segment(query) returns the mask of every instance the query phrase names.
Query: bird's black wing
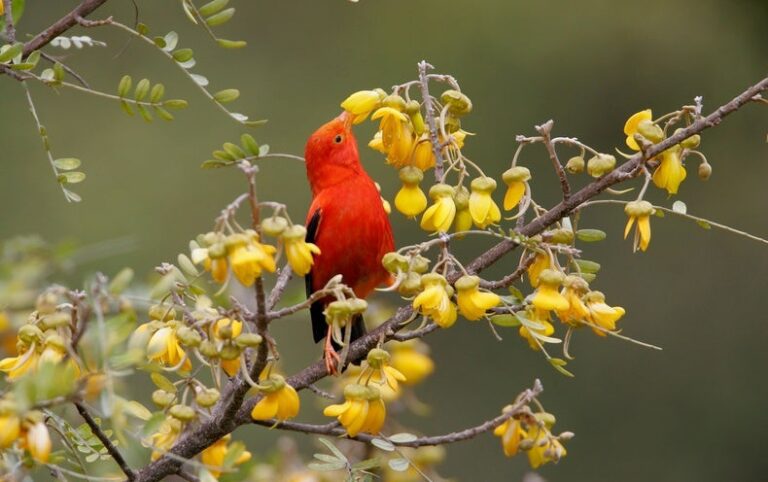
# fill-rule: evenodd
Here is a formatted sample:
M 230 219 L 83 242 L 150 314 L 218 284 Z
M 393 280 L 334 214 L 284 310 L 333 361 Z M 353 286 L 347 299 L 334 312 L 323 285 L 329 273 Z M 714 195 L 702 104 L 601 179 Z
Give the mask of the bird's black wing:
M 321 340 L 326 336 L 328 327 L 325 321 L 325 317 L 323 313 L 324 307 L 322 301 L 315 301 L 310 308 L 314 341 L 317 342 Z M 305 240 L 309 243 L 315 243 L 321 218 L 321 210 L 317 209 L 312 215 L 306 227 L 307 231 Z M 310 297 L 314 291 L 312 285 L 312 273 L 311 271 L 305 275 L 306 296 Z

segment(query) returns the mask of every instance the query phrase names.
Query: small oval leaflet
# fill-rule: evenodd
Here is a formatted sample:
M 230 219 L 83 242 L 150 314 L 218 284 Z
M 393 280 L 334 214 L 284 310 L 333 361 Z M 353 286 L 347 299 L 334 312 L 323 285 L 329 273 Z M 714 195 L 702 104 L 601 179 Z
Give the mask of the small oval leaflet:
M 596 242 L 604 240 L 607 236 L 605 232 L 601 230 L 595 229 L 580 229 L 575 233 L 578 239 L 584 242 Z
M 61 158 L 53 161 L 54 164 L 58 169 L 66 171 L 76 169 L 81 165 L 80 159 L 74 158 Z
M 673 203 L 672 208 L 672 210 L 677 213 L 684 214 L 688 213 L 687 212 L 687 208 L 686 204 L 682 201 L 681 200 L 677 200 Z
M 375 438 L 371 440 L 371 444 L 380 449 L 389 452 L 396 450 L 394 444 L 386 440 L 379 438 Z
M 83 181 L 86 177 L 85 173 L 78 171 L 72 171 L 74 172 L 59 173 L 58 179 L 60 183 L 66 183 L 73 184 L 78 183 Z
M 394 434 L 389 437 L 390 441 L 396 444 L 410 443 L 418 439 L 417 435 L 405 432 Z
M 409 469 L 410 463 L 407 459 L 401 458 L 394 459 L 388 460 L 388 464 L 391 469 L 398 472 L 403 472 Z

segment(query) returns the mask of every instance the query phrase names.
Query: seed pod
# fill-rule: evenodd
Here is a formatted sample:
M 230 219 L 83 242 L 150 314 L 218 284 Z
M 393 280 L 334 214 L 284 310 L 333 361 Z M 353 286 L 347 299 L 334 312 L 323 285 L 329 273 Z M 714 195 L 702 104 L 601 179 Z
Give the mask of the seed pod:
M 587 163 L 587 170 L 590 176 L 597 178 L 601 177 L 610 172 L 615 168 L 616 163 L 616 159 L 613 155 L 605 154 L 599 154 L 589 159 Z
M 580 156 L 576 156 L 569 159 L 566 164 L 565 168 L 568 173 L 573 174 L 578 174 L 584 171 L 585 165 L 586 164 L 584 158 Z

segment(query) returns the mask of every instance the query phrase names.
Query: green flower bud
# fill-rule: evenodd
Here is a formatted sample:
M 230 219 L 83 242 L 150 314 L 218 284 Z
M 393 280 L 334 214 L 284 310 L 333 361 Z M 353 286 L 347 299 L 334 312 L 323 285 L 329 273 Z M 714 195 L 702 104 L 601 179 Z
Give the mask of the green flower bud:
M 176 397 L 174 393 L 171 393 L 161 389 L 156 389 L 152 394 L 152 402 L 160 408 L 165 408 L 175 401 Z
M 702 162 L 698 168 L 698 176 L 701 180 L 705 181 L 709 179 L 712 173 L 712 166 L 706 162 Z
M 37 342 L 41 341 L 43 338 L 43 332 L 37 326 L 29 324 L 25 324 L 19 328 L 17 336 L 20 340 L 28 345 Z
M 171 407 L 168 413 L 173 417 L 183 422 L 187 422 L 191 421 L 195 419 L 197 415 L 195 411 L 192 407 L 186 405 L 178 404 Z
M 664 135 L 663 131 L 661 127 L 655 124 L 650 120 L 645 119 L 640 122 L 637 127 L 638 133 L 653 143 L 657 143 L 664 139 Z
M 390 354 L 386 351 L 382 349 L 378 348 L 374 348 L 368 353 L 367 357 L 367 361 L 370 367 L 374 369 L 380 369 L 389 362 L 391 358 Z
M 531 178 L 530 170 L 528 168 L 520 166 L 512 167 L 503 173 L 502 177 L 503 181 L 507 184 L 511 184 L 513 182 L 524 182 L 530 180 Z
M 403 271 L 407 271 L 408 265 L 408 259 L 404 256 L 396 252 L 390 252 L 385 254 L 382 260 L 382 265 L 388 272 L 392 273 L 396 273 L 398 270 Z
M 198 348 L 199 352 L 204 356 L 211 359 L 218 358 L 218 350 L 212 342 L 208 340 L 203 340 L 200 344 Z
M 411 270 L 417 273 L 424 273 L 429 269 L 430 260 L 425 257 L 420 255 L 416 255 L 411 258 L 410 265 Z
M 276 237 L 280 236 L 287 227 L 289 222 L 283 217 L 279 216 L 273 216 L 263 220 L 261 224 L 261 229 L 263 233 L 269 236 Z
M 234 340 L 237 345 L 243 347 L 249 347 L 253 348 L 258 346 L 262 343 L 263 339 L 259 334 L 255 333 L 243 333 Z
M 419 168 L 412 166 L 407 166 L 400 169 L 398 175 L 400 180 L 405 184 L 419 184 L 423 179 L 423 172 Z
M 71 315 L 66 313 L 58 312 L 48 315 L 44 316 L 39 323 L 40 327 L 44 330 L 53 329 L 60 327 L 64 327 L 69 325 L 72 319 Z
M 219 357 L 223 360 L 234 360 L 238 358 L 241 353 L 241 348 L 233 344 L 225 344 L 219 352 Z
M 176 334 L 182 344 L 192 347 L 196 347 L 200 345 L 202 338 L 200 334 L 194 329 L 190 327 L 186 326 L 181 326 L 176 330 Z
M 390 107 L 402 112 L 406 110 L 406 101 L 400 95 L 392 94 L 383 99 L 382 104 L 386 107 Z
M 464 185 L 455 188 L 453 196 L 454 203 L 456 206 L 457 211 L 468 209 L 469 204 L 470 192 Z
M 570 244 L 573 242 L 575 235 L 573 231 L 569 229 L 564 229 L 556 229 L 549 232 L 551 241 L 557 244 Z
M 616 163 L 616 159 L 613 155 L 605 154 L 599 154 L 592 157 L 587 163 L 587 170 L 590 176 L 597 178 L 601 177 L 610 172 L 615 168 Z
M 204 389 L 197 393 L 195 399 L 196 403 L 203 408 L 207 408 L 211 407 L 216 404 L 220 397 L 219 391 L 214 388 Z
M 468 114 L 472 111 L 472 103 L 468 96 L 456 90 L 451 89 L 443 92 L 441 96 L 441 103 L 448 106 L 450 112 L 455 115 L 460 116 Z
M 585 165 L 586 164 L 584 158 L 580 156 L 576 156 L 569 159 L 566 164 L 565 168 L 568 173 L 573 174 L 578 174 L 584 171 Z

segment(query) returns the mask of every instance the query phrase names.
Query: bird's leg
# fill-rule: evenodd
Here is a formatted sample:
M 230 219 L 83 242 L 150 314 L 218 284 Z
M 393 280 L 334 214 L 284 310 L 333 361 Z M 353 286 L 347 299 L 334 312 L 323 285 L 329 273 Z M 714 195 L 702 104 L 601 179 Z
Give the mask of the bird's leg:
M 324 348 L 324 358 L 327 371 L 329 375 L 337 375 L 338 371 L 337 366 L 340 361 L 340 358 L 333 347 L 331 342 L 332 336 L 332 326 L 329 325 Z

